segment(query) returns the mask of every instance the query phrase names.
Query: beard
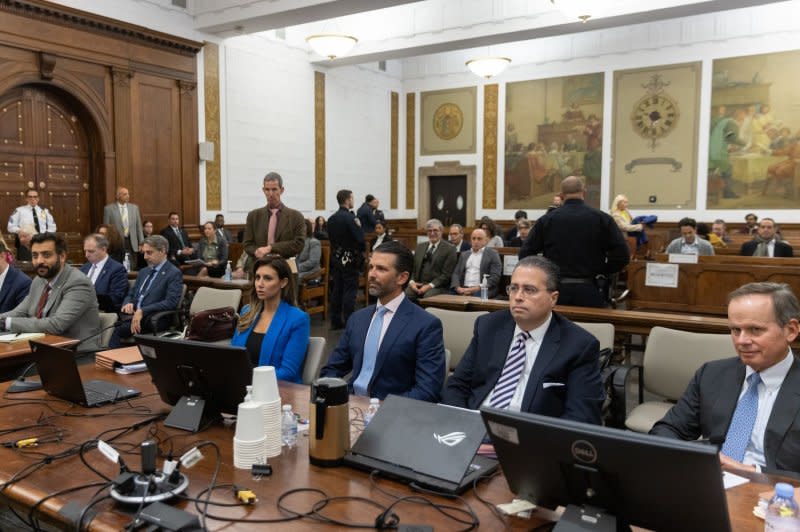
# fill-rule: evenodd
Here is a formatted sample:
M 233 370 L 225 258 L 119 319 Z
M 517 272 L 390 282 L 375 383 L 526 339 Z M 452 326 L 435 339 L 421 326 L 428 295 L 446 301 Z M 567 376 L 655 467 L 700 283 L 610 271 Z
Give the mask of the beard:
M 53 266 L 43 265 L 37 266 L 36 272 L 39 277 L 44 278 L 49 280 L 54 278 L 61 270 L 61 262 L 57 261 Z

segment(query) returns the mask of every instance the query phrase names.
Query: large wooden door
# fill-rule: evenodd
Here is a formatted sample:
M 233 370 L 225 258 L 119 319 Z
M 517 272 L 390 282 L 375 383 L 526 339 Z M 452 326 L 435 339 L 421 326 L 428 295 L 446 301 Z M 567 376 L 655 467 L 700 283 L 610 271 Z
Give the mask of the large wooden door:
M 77 105 L 67 97 L 43 87 L 33 85 L 16 88 L 0 97 L 0 216 L 4 233 L 7 218 L 16 207 L 25 204 L 25 190 L 30 187 L 39 190 L 40 206 L 51 210 L 59 231 L 86 234 L 92 229 L 89 210 L 90 158 L 88 137 Z

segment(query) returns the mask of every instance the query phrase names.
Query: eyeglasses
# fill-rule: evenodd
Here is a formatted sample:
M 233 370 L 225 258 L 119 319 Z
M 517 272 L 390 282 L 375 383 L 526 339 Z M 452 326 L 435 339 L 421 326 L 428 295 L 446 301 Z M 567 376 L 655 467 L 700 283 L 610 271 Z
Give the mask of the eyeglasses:
M 38 195 L 28 195 L 27 198 L 36 199 L 40 198 L 39 197 Z
M 506 293 L 511 296 L 520 291 L 521 291 L 525 297 L 533 297 L 541 291 L 537 287 L 530 285 L 521 285 L 511 284 L 506 287 Z

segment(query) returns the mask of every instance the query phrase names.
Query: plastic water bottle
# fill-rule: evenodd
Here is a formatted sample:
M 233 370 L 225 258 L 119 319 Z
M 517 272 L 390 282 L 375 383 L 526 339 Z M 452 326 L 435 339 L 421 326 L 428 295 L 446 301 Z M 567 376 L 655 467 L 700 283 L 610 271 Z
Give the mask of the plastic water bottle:
M 377 412 L 380 406 L 380 402 L 378 398 L 371 398 L 368 408 L 365 414 L 364 419 L 365 426 L 370 423 L 372 419 Z
M 297 421 L 296 417 L 292 411 L 292 407 L 290 404 L 282 405 L 282 443 L 290 448 L 296 444 L 297 436 Z
M 488 300 L 488 274 L 485 274 L 480 284 L 480 298 L 483 300 Z
M 224 276 L 224 280 L 227 281 L 231 281 L 232 279 L 232 272 L 231 261 L 227 261 L 226 270 L 225 268 Z
M 798 518 L 798 506 L 794 499 L 794 490 L 793 486 L 787 483 L 777 483 L 775 486 L 775 493 L 767 508 L 764 528 L 765 532 L 796 532 L 800 531 L 800 521 Z
M 126 253 L 124 258 L 123 265 L 126 271 L 129 272 L 131 271 L 131 265 L 129 253 Z

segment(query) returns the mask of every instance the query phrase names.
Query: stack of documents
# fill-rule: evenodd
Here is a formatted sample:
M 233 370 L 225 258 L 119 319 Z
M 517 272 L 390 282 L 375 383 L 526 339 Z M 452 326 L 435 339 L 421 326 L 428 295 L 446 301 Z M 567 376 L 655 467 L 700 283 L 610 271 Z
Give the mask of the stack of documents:
M 41 338 L 45 336 L 45 333 L 4 333 L 0 335 L 0 343 L 9 343 L 28 340 Z
M 137 346 L 131 346 L 112 350 L 103 351 L 96 354 L 95 361 L 97 367 L 114 371 L 120 374 L 126 374 L 146 371 L 147 369 Z

